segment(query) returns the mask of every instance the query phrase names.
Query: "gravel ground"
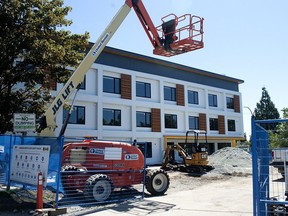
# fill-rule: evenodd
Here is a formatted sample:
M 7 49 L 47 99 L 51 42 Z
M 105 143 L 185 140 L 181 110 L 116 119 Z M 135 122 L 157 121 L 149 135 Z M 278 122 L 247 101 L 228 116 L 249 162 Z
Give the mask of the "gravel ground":
M 175 171 L 167 171 L 170 178 L 170 185 L 168 191 L 166 192 L 167 196 L 168 196 L 180 191 L 188 191 L 197 189 L 197 188 L 217 182 L 235 181 L 235 179 L 243 177 L 243 178 L 247 177 L 251 178 L 252 172 L 252 158 L 250 154 L 243 150 L 238 148 L 232 148 L 228 147 L 217 151 L 213 154 L 209 156 L 209 164 L 215 167 L 213 170 L 200 176 L 194 174 L 186 173 Z M 112 204 L 108 205 L 95 207 L 72 207 L 67 210 L 67 214 L 72 216 L 85 215 L 84 211 L 85 212 L 89 212 L 97 210 L 98 212 L 105 209 L 114 207 L 119 204 Z

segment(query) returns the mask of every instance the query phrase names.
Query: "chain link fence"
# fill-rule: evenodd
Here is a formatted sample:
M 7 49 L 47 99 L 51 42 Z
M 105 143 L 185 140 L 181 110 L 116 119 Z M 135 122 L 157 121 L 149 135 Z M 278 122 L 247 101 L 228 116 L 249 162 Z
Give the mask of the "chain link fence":
M 145 163 L 145 148 L 138 149 L 137 146 L 119 142 L 88 140 L 73 140 L 69 139 L 69 142 L 65 142 L 64 138 L 50 138 L 26 137 L 11 135 L 2 135 L 0 138 L 0 182 L 1 190 L 15 190 L 19 196 L 24 196 L 28 199 L 35 202 L 37 193 L 37 185 L 32 184 L 34 177 L 33 173 L 40 171 L 40 167 L 45 164 L 41 159 L 41 154 L 30 152 L 29 151 L 22 155 L 15 156 L 15 146 L 49 147 L 50 151 L 49 154 L 47 175 L 42 176 L 45 182 L 43 196 L 44 206 L 55 208 L 74 205 L 86 205 L 113 202 L 144 197 L 144 187 L 146 174 Z M 153 187 L 149 187 L 149 181 L 147 185 L 149 193 L 153 192 L 157 194 L 158 189 L 163 191 L 163 188 L 157 188 L 157 184 L 154 184 L 152 180 Z M 169 182 L 165 179 L 166 175 L 164 172 L 163 176 L 164 186 L 160 184 L 158 187 L 169 187 Z M 14 166 L 19 167 L 18 171 L 13 171 Z M 161 180 L 161 172 L 156 179 Z M 12 175 L 17 173 L 17 177 Z
M 288 170 L 286 170 L 288 157 L 288 119 L 276 120 L 256 120 L 252 116 L 252 152 L 253 174 L 253 209 L 254 215 L 268 215 L 288 215 L 288 201 L 287 197 L 288 193 Z

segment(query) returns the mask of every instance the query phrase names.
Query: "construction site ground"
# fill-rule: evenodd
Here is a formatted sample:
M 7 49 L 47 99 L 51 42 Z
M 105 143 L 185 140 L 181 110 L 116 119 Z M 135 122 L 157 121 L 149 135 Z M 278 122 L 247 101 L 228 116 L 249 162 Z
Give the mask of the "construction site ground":
M 167 192 L 164 196 L 153 197 L 146 194 L 144 200 L 131 200 L 123 203 L 111 204 L 102 206 L 87 208 L 69 208 L 67 214 L 72 215 L 86 215 L 91 216 L 95 215 L 99 216 L 104 215 L 124 215 L 131 216 L 135 215 L 139 216 L 146 215 L 174 215 L 178 216 L 182 215 L 215 216 L 240 216 L 253 215 L 252 177 L 252 158 L 250 154 L 243 150 L 238 148 L 224 148 L 209 156 L 210 165 L 214 165 L 215 169 L 202 175 L 198 175 L 175 171 L 169 171 L 170 182 L 170 186 Z
M 228 216 L 253 215 L 252 188 L 252 176 L 226 176 L 204 175 L 200 177 L 194 177 L 183 173 L 175 172 L 169 173 L 171 180 L 171 185 L 166 195 L 156 197 L 146 196 L 144 200 L 132 200 L 121 203 L 113 204 L 102 206 L 87 208 L 69 208 L 67 214 L 68 215 L 86 215 L 91 216 L 124 215 L 131 216 L 135 215 L 139 216 L 150 215 L 173 215 L 178 216 L 182 215 L 215 216 Z
M 252 177 L 252 164 L 251 155 L 240 149 L 225 148 L 220 150 L 209 156 L 209 160 L 215 169 L 202 175 L 191 174 L 177 171 L 168 171 L 170 179 L 170 187 L 164 196 L 150 196 L 147 192 L 144 199 L 134 199 L 119 203 L 114 203 L 102 205 L 81 207 L 82 206 L 72 206 L 68 208 L 66 215 L 76 216 L 85 215 L 91 216 L 94 215 L 128 215 L 132 216 L 135 215 L 139 216 L 146 215 L 204 215 L 222 216 L 231 215 L 253 215 Z M 11 215 L 15 216 L 22 215 L 29 215 L 27 211 L 19 209 L 7 212 L 0 211 L 0 215 Z M 2 203 L 4 207 L 6 203 Z

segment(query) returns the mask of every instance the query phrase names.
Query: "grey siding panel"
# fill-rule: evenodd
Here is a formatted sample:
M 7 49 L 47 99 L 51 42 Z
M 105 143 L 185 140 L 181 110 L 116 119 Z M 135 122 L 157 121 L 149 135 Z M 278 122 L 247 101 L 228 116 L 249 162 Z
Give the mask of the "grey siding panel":
M 130 53 L 126 55 L 119 55 L 112 53 L 103 51 L 95 62 L 101 64 L 126 69 L 133 70 L 149 74 L 157 75 L 170 78 L 186 81 L 199 84 L 230 90 L 239 92 L 239 84 L 236 80 L 233 82 L 226 79 L 216 78 L 222 75 L 218 75 L 215 77 L 211 76 L 211 72 L 204 71 L 194 68 L 190 68 L 186 66 L 160 60 L 160 62 L 165 62 L 169 64 L 173 64 L 173 67 L 167 66 L 163 64 L 157 64 L 158 59 L 154 59 L 150 57 L 146 57 L 149 61 L 144 61 L 140 59 L 145 57 L 135 54 L 136 58 L 130 58 L 129 55 L 134 55 Z M 179 67 L 185 68 L 197 71 L 197 73 L 191 72 L 176 68 Z M 111 50 L 112 48 L 106 48 Z M 122 51 L 124 53 L 126 52 Z

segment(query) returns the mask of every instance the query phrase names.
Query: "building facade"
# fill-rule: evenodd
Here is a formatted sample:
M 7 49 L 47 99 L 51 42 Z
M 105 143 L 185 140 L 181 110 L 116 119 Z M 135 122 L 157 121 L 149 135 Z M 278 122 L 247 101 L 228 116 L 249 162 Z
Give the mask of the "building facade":
M 86 75 L 76 99 L 75 107 L 65 133 L 65 137 L 93 137 L 97 139 L 127 141 L 147 142 L 147 164 L 161 164 L 166 145 L 173 143 L 184 143 L 186 131 L 195 129 L 207 131 L 209 154 L 225 146 L 235 146 L 237 141 L 244 138 L 241 95 L 238 85 L 244 82 L 241 80 L 177 64 L 112 48 L 106 47 Z M 58 127 L 54 133 L 59 134 L 62 125 L 67 111 L 63 110 L 57 117 L 56 122 Z M 62 88 L 63 84 L 57 84 L 57 91 Z M 200 137 L 200 141 L 204 143 L 204 137 Z M 175 152 L 175 158 L 179 157 Z M 56 90 L 52 93 L 56 95 Z

